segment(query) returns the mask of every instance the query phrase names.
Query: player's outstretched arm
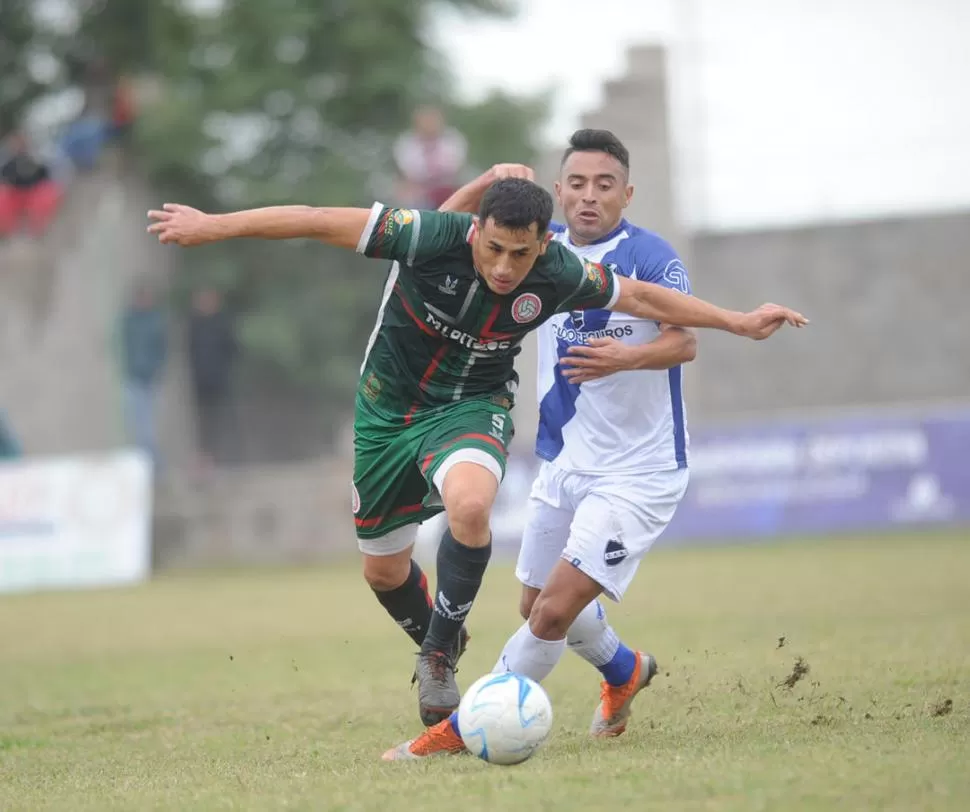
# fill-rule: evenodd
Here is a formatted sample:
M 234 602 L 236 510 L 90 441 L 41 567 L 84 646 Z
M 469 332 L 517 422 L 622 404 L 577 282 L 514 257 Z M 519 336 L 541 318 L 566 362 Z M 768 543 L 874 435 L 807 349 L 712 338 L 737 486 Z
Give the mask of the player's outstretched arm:
M 786 323 L 796 327 L 805 326 L 809 321 L 803 315 L 789 308 L 773 304 L 766 304 L 749 313 L 727 310 L 698 298 L 655 284 L 617 276 L 618 296 L 611 309 L 626 313 L 641 318 L 654 320 L 674 326 L 717 329 L 757 340 L 768 338 Z
M 482 197 L 490 186 L 497 180 L 508 178 L 523 178 L 531 181 L 535 179 L 534 171 L 529 167 L 521 164 L 496 164 L 480 176 L 461 187 L 439 207 L 439 211 L 450 212 L 476 213 L 479 209 Z
M 167 203 L 159 210 L 148 211 L 148 217 L 152 222 L 147 232 L 157 235 L 160 243 L 171 243 L 183 246 L 192 246 L 244 237 L 271 239 L 313 238 L 337 247 L 356 249 L 368 224 L 371 210 L 362 208 L 320 208 L 296 205 L 277 206 L 240 211 L 224 214 L 209 214 L 184 205 Z
M 592 338 L 587 343 L 569 347 L 569 354 L 560 361 L 564 376 L 568 381 L 579 384 L 608 376 L 617 372 L 637 370 L 665 370 L 693 361 L 696 356 L 696 337 L 693 331 L 687 328 L 664 326 L 660 335 L 652 341 L 638 345 L 630 345 L 613 338 Z

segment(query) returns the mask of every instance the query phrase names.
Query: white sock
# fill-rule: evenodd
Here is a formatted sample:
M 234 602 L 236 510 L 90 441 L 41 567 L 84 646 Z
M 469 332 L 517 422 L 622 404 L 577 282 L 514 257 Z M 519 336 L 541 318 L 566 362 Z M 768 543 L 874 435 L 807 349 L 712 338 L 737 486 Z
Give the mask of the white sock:
M 527 621 L 508 640 L 494 668 L 493 673 L 513 672 L 527 676 L 539 683 L 551 673 L 566 647 L 566 640 L 549 641 L 538 638 L 531 632 Z
M 567 641 L 569 649 L 597 668 L 610 662 L 619 649 L 620 640 L 606 619 L 606 612 L 600 601 L 594 600 L 584 607 L 567 632 Z

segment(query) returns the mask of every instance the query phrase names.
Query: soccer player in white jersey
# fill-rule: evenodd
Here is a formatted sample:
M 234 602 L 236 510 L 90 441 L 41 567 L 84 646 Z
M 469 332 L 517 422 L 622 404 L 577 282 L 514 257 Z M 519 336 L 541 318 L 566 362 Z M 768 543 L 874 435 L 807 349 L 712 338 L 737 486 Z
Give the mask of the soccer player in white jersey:
M 521 612 L 526 621 L 507 642 L 494 670 L 517 672 L 542 681 L 569 647 L 602 674 L 601 700 L 595 711 L 590 733 L 600 738 L 624 733 L 636 693 L 649 684 L 657 669 L 654 657 L 624 645 L 607 621 L 600 595 L 619 601 L 627 589 L 642 558 L 671 521 L 688 485 L 688 442 L 680 365 L 694 359 L 695 339 L 692 332 L 603 310 L 559 314 L 538 329 L 540 419 L 535 451 L 543 460 L 529 499 L 529 515 L 515 572 L 523 585 Z M 622 215 L 632 197 L 628 151 L 612 132 L 582 129 L 573 135 L 563 158 L 556 191 L 567 225 L 553 225 L 554 238 L 583 258 L 622 275 L 691 293 L 686 270 L 673 248 L 659 236 L 627 222 Z M 383 755 L 386 760 L 411 759 L 463 750 L 455 715 Z

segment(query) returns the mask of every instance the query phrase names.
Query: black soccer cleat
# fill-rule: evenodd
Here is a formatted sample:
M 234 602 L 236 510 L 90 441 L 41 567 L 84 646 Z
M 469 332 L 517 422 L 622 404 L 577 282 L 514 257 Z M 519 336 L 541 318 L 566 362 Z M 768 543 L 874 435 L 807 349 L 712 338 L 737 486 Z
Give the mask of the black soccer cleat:
M 455 677 L 454 657 L 449 653 L 438 651 L 427 651 L 418 654 L 414 678 L 418 685 L 419 713 L 422 723 L 428 727 L 438 724 L 449 717 L 457 708 L 460 702 L 460 694 Z

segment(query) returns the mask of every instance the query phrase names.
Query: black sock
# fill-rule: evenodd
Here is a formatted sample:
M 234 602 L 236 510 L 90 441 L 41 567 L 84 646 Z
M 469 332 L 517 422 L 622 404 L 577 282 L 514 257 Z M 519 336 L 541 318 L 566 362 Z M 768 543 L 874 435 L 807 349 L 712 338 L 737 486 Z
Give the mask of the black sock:
M 427 578 L 417 563 L 412 560 L 409 575 L 402 585 L 392 590 L 383 592 L 374 590 L 377 599 L 394 620 L 412 639 L 416 644 L 421 645 L 428 631 L 432 615 L 432 600 L 428 590 Z
M 442 651 L 451 653 L 455 650 L 460 630 L 470 610 L 481 585 L 491 553 L 491 543 L 481 548 L 470 548 L 459 543 L 448 529 L 443 535 L 437 554 L 437 591 L 429 630 L 422 646 L 422 651 Z

